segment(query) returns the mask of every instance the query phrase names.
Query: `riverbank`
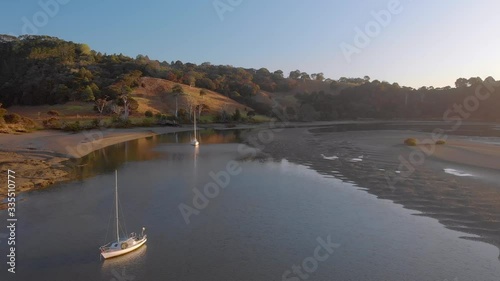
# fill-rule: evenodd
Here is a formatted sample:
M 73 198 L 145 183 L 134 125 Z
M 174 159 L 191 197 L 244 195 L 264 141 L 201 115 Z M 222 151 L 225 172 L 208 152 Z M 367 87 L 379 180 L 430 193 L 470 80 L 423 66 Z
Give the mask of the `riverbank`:
M 8 169 L 15 171 L 16 175 L 16 189 L 17 193 L 48 187 L 55 183 L 72 179 L 66 161 L 72 158 L 79 158 L 99 149 L 112 145 L 132 140 L 160 134 L 172 133 L 191 130 L 190 126 L 184 127 L 168 127 L 146 128 L 116 129 L 84 131 L 77 133 L 47 130 L 18 134 L 2 134 L 0 138 L 0 154 L 1 174 L 5 174 Z M 4 201 L 7 194 L 6 184 L 0 187 L 0 209 L 4 209 L 6 205 Z
M 16 191 L 19 193 L 36 189 L 45 188 L 56 183 L 73 179 L 75 175 L 70 174 L 71 167 L 67 160 L 80 158 L 97 150 L 113 145 L 150 136 L 180 132 L 191 131 L 192 125 L 185 125 L 181 127 L 138 127 L 123 129 L 108 129 L 83 131 L 75 133 L 53 130 L 45 130 L 28 133 L 0 134 L 0 173 L 5 174 L 8 169 L 16 171 Z M 266 128 L 266 124 L 240 124 L 228 128 L 226 124 L 203 124 L 197 127 L 204 129 L 211 128 L 217 130 L 254 129 L 261 126 Z M 5 199 L 7 194 L 6 185 L 1 185 L 0 190 L 0 210 L 6 207 Z
M 404 129 L 399 127 L 394 129 L 364 128 L 348 128 L 340 126 L 328 128 L 303 128 L 287 129 L 273 134 L 273 141 L 267 144 L 261 143 L 261 149 L 277 161 L 284 159 L 301 165 L 305 165 L 328 177 L 334 177 L 353 184 L 381 199 L 387 199 L 408 209 L 417 210 L 416 214 L 435 218 L 446 227 L 463 232 L 465 238 L 490 243 L 500 248 L 500 191 L 497 186 L 500 181 L 500 137 L 477 137 L 457 135 L 448 135 L 446 145 L 440 145 L 409 147 L 402 142 L 407 138 L 413 137 L 421 141 L 433 138 L 431 133 L 415 130 L 410 126 Z M 257 132 L 247 134 L 247 139 L 259 138 Z
M 73 175 L 69 174 L 68 160 L 82 157 L 92 152 L 111 145 L 155 135 L 187 131 L 193 129 L 188 124 L 183 127 L 165 127 L 95 130 L 72 133 L 48 130 L 17 134 L 2 134 L 0 138 L 0 159 L 2 175 L 8 169 L 15 170 L 17 177 L 17 191 L 21 192 L 48 187 L 55 183 L 72 179 Z M 455 140 L 449 140 L 446 145 L 437 147 L 431 157 L 460 164 L 474 164 L 480 167 L 496 168 L 500 166 L 500 154 L 497 145 Z M 348 137 L 356 132 L 337 133 L 346 143 L 333 142 L 339 144 L 336 148 L 340 154 L 353 153 L 351 158 L 355 159 L 359 147 L 368 146 L 363 149 L 370 149 L 374 147 L 386 157 L 394 158 L 410 148 L 404 146 L 401 141 L 405 138 L 418 135 L 407 133 L 397 134 L 400 130 L 371 131 L 384 136 L 375 138 L 373 134 L 363 133 L 368 137 L 364 139 L 359 136 Z M 307 147 L 305 153 L 309 152 L 308 136 L 317 131 L 328 131 L 330 127 L 349 125 L 362 126 L 376 126 L 383 121 L 339 121 L 333 122 L 287 123 L 283 134 L 287 136 L 283 139 L 279 138 L 266 147 L 265 151 L 274 145 L 289 147 L 284 153 L 287 158 L 292 157 Z M 261 129 L 272 128 L 277 125 L 264 123 L 260 124 L 240 124 L 230 128 L 223 124 L 204 124 L 199 127 L 219 130 L 250 129 Z M 0 189 L 0 201 L 4 201 L 7 191 L 3 185 Z M 318 155 L 322 154 L 330 156 L 334 151 L 330 149 L 318 150 Z M 321 148 L 323 144 L 311 148 L 315 150 Z M 414 126 L 414 122 L 403 122 Z M 4 203 L 0 205 L 0 209 L 5 207 Z M 382 164 L 387 160 L 380 159 Z M 303 134 L 300 138 L 297 134 Z M 425 138 L 425 134 L 419 137 Z M 292 145 L 290 140 L 295 141 Z

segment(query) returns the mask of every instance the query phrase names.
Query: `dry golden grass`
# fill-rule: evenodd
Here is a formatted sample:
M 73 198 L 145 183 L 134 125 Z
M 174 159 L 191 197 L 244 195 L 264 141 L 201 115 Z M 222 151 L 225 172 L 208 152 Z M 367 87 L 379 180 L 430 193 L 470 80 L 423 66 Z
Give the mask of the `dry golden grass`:
M 61 118 L 72 118 L 83 117 L 81 118 L 90 117 L 95 117 L 96 113 L 93 109 L 95 104 L 91 102 L 87 103 L 81 102 L 68 102 L 70 103 L 55 105 L 29 106 L 15 106 L 8 108 L 9 113 L 10 112 L 19 114 L 35 120 L 45 119 L 51 117 L 47 112 L 53 110 L 59 112 Z
M 149 110 L 155 113 L 169 114 L 173 115 L 175 111 L 175 97 L 171 90 L 176 83 L 166 80 L 147 77 L 140 78 L 140 87 L 134 89 L 131 95 L 139 104 L 138 110 L 131 117 L 143 117 L 145 112 Z M 8 109 L 9 112 L 25 116 L 35 121 L 39 127 L 43 126 L 42 121 L 52 117 L 47 113 L 52 110 L 59 113 L 58 119 L 69 122 L 80 121 L 84 122 L 99 118 L 99 114 L 94 109 L 94 103 L 90 102 L 70 102 L 65 104 L 57 105 L 27 106 L 13 106 Z M 204 112 L 205 115 L 212 115 L 218 113 L 223 109 L 231 115 L 237 108 L 244 114 L 252 109 L 216 92 L 205 90 L 206 95 L 200 96 L 200 88 L 192 87 L 180 84 L 183 88 L 184 94 L 178 97 L 178 103 L 179 109 L 186 109 L 191 105 L 206 104 L 209 108 L 208 112 Z
M 182 108 L 187 109 L 190 104 L 196 105 L 201 104 L 206 104 L 209 108 L 209 114 L 213 114 L 223 109 L 232 114 L 237 108 L 242 112 L 251 109 L 227 97 L 213 91 L 205 90 L 206 95 L 200 96 L 200 88 L 192 87 L 166 80 L 147 77 L 142 77 L 139 82 L 140 86 L 133 91 L 131 96 L 139 102 L 138 112 L 143 113 L 148 110 L 154 113 L 158 112 L 162 113 L 173 114 L 175 110 L 175 94 L 171 92 L 174 85 L 178 84 L 182 86 L 184 94 L 178 97 L 178 105 L 180 110 Z

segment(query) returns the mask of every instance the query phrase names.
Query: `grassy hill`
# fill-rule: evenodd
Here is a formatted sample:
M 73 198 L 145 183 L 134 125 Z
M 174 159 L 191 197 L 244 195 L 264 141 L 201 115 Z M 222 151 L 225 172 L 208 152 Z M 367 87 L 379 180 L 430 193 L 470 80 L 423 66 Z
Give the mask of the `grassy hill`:
M 86 45 L 63 40 L 54 37 L 28 35 L 17 37 L 0 35 L 0 102 L 7 108 L 32 116 L 37 120 L 46 118 L 48 110 L 58 110 L 62 118 L 95 118 L 92 101 L 107 100 L 110 105 L 105 112 L 109 118 L 126 116 L 121 111 L 133 106 L 132 118 L 140 118 L 147 111 L 169 115 L 173 114 L 175 106 L 174 84 L 182 85 L 183 94 L 178 97 L 179 108 L 190 111 L 191 105 L 203 104 L 207 106 L 206 115 L 214 117 L 218 114 L 225 118 L 237 109 L 244 115 L 251 110 L 263 115 L 273 116 L 273 107 L 278 106 L 298 120 L 328 120 L 370 118 L 443 119 L 443 113 L 455 104 L 463 104 L 465 100 L 474 96 L 478 87 L 486 88 L 491 94 L 472 117 L 478 120 L 495 121 L 500 120 L 500 97 L 497 93 L 500 82 L 491 77 L 484 79 L 477 77 L 456 79 L 455 88 L 449 87 L 440 88 L 424 87 L 417 89 L 383 81 L 372 80 L 368 76 L 361 78 L 350 78 L 342 77 L 337 80 L 324 79 L 323 73 L 309 74 L 298 70 L 290 72 L 287 78 L 281 69 L 272 72 L 265 68 L 250 69 L 228 65 L 212 65 L 208 61 L 199 65 L 191 63 L 158 61 L 142 55 L 133 58 L 118 54 L 102 54 Z M 125 107 L 125 101 L 130 97 L 132 102 Z M 23 106 L 42 106 L 38 108 L 28 108 Z M 199 95 L 202 88 L 207 95 Z
M 154 114 L 158 114 L 175 115 L 175 97 L 171 90 L 177 83 L 162 79 L 147 77 L 143 77 L 139 79 L 139 87 L 133 89 L 129 96 L 138 101 L 138 109 L 131 113 L 131 119 L 137 123 L 143 120 L 146 111 L 150 111 Z M 29 118 L 35 121 L 39 127 L 43 127 L 43 121 L 53 117 L 56 111 L 57 117 L 61 122 L 74 122 L 78 121 L 84 124 L 96 119 L 100 118 L 99 113 L 94 109 L 95 105 L 93 102 L 80 102 L 76 101 L 63 104 L 30 106 L 13 106 L 9 108 L 9 112 L 18 114 Z M 238 108 L 244 117 L 252 109 L 229 98 L 213 91 L 204 90 L 205 94 L 200 96 L 201 89 L 200 88 L 181 85 L 184 93 L 178 96 L 178 108 L 186 110 L 189 106 L 203 104 L 207 105 L 207 110 L 203 111 L 201 120 L 214 121 L 214 117 L 221 112 L 225 111 L 229 114 L 233 114 Z M 105 119 L 109 119 L 109 116 L 104 116 Z
M 154 113 L 165 113 L 173 115 L 175 111 L 175 95 L 171 90 L 177 83 L 167 80 L 149 77 L 143 77 L 139 79 L 139 87 L 133 89 L 130 95 L 139 102 L 138 113 L 142 114 L 148 110 Z M 230 114 L 234 113 L 237 108 L 243 113 L 252 110 L 252 109 L 227 97 L 213 91 L 180 84 L 183 90 L 183 94 L 178 96 L 178 104 L 179 108 L 187 108 L 190 104 L 204 104 L 209 106 L 204 115 L 214 115 L 224 110 Z M 199 95 L 203 89 L 205 95 Z

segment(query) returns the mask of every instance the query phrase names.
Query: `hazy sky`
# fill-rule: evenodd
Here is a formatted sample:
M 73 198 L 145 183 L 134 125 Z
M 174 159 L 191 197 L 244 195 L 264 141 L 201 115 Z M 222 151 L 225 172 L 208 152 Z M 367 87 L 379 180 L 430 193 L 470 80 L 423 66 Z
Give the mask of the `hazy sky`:
M 326 77 L 337 79 L 342 76 L 357 77 L 368 75 L 373 78 L 415 87 L 454 85 L 455 78 L 476 76 L 500 78 L 500 1 L 496 0 L 420 0 L 416 1 L 402 0 L 392 9 L 387 9 L 392 0 L 359 0 L 355 1 L 311 0 L 156 0 L 152 1 L 112 0 L 44 0 L 38 1 L 0 0 L 0 33 L 19 35 L 25 33 L 50 35 L 77 42 L 89 44 L 95 50 L 108 53 L 121 53 L 134 57 L 138 54 L 148 55 L 152 59 L 200 63 L 208 61 L 213 63 L 255 68 L 265 67 L 272 71 L 282 69 L 287 74 L 292 70 L 298 69 L 311 73 L 323 72 Z M 370 34 L 369 41 L 355 40 L 356 28 L 365 31 L 367 27 Z M 389 19 L 377 24 L 373 12 L 383 11 L 392 15 Z M 356 51 L 348 61 L 341 48 L 342 44 Z M 44 9 L 40 3 L 49 3 L 49 9 Z

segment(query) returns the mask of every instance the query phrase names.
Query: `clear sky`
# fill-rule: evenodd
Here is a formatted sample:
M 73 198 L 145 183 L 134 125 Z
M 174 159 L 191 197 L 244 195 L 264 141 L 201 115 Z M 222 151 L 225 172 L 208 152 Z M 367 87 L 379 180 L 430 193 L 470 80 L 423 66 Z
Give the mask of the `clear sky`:
M 280 69 L 287 74 L 292 70 L 298 69 L 311 73 L 323 72 L 326 77 L 337 79 L 342 76 L 351 77 L 362 77 L 367 74 L 372 78 L 414 87 L 454 85 L 456 78 L 478 76 L 484 78 L 490 75 L 500 80 L 500 0 L 399 0 L 398 13 L 392 13 L 389 21 L 372 25 L 375 18 L 371 12 L 387 11 L 390 0 L 199 0 L 153 0 L 149 1 L 111 0 L 0 0 L 0 33 L 18 35 L 25 33 L 49 35 L 76 42 L 89 44 L 93 49 L 106 53 L 121 53 L 134 57 L 138 54 L 148 55 L 152 59 L 200 63 L 208 61 L 214 64 L 225 64 L 250 68 L 265 67 L 272 71 Z M 356 46 L 356 27 L 364 31 L 369 26 L 371 31 L 368 44 L 360 39 Z M 357 48 L 348 61 L 341 48 L 342 44 Z M 44 9 L 40 3 L 52 3 L 49 9 Z M 219 13 L 213 5 L 218 3 Z

